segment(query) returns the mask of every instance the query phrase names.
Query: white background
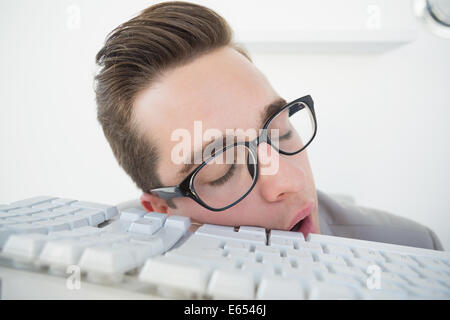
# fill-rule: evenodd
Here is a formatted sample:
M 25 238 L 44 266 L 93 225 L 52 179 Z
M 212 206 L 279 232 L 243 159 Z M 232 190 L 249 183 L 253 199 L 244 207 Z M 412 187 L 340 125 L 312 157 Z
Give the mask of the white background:
M 429 227 L 437 233 L 446 249 L 450 249 L 450 205 L 449 182 L 450 145 L 448 141 L 450 116 L 450 40 L 439 39 L 417 23 L 417 39 L 406 44 L 380 53 L 362 54 L 353 52 L 342 54 L 330 52 L 315 53 L 281 52 L 276 53 L 250 52 L 255 64 L 264 72 L 277 91 L 289 101 L 309 93 L 314 97 L 318 124 L 318 135 L 308 151 L 318 188 L 326 192 L 350 195 L 361 205 L 377 208 L 412 219 Z M 93 77 L 97 69 L 94 62 L 95 55 L 102 45 L 107 33 L 119 24 L 129 19 L 155 1 L 68 1 L 64 0 L 28 1 L 8 1 L 0 2 L 0 98 L 0 204 L 38 195 L 51 195 L 112 204 L 139 197 L 140 192 L 117 164 L 97 122 L 93 86 Z M 236 9 L 239 2 L 231 1 L 227 12 L 239 11 L 240 16 L 245 18 L 246 27 L 252 28 L 256 15 L 260 18 L 276 9 L 274 2 L 267 1 L 254 11 Z M 283 17 L 275 15 L 267 19 L 266 28 L 283 26 Z M 288 1 L 291 10 L 295 10 L 298 2 Z M 224 15 L 226 19 L 236 21 L 235 17 Z

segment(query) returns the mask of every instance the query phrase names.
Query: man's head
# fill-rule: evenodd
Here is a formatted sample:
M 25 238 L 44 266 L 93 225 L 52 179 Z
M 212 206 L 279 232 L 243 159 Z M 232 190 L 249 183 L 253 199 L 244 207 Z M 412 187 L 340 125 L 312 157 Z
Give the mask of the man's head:
M 194 135 L 195 121 L 201 121 L 202 130 L 219 130 L 225 137 L 227 129 L 258 130 L 262 119 L 275 112 L 286 103 L 277 93 L 263 74 L 255 67 L 246 53 L 233 42 L 231 29 L 221 17 L 205 7 L 181 2 L 173 2 L 154 5 L 112 31 L 103 47 L 97 55 L 97 63 L 103 67 L 96 78 L 97 84 L 96 89 L 99 121 L 119 163 L 143 192 L 141 199 L 143 206 L 148 210 L 188 216 L 197 222 L 227 225 L 251 225 L 274 229 L 289 229 L 307 214 L 305 221 L 312 225 L 311 232 L 319 232 L 316 190 L 306 151 L 291 156 L 277 155 L 277 174 L 260 175 L 251 193 L 236 205 L 219 213 L 208 210 L 189 198 L 183 197 L 166 201 L 149 191 L 154 188 L 178 185 L 198 164 L 191 167 L 190 171 L 180 174 L 184 165 L 173 162 L 172 153 L 178 142 L 171 139 L 174 131 L 183 129 Z M 263 148 L 261 144 L 258 148 L 258 157 L 275 152 L 271 147 Z

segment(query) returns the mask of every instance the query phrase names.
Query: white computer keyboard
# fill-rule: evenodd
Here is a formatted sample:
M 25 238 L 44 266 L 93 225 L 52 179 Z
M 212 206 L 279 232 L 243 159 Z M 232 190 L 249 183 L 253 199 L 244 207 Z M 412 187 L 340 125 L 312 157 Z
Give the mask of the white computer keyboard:
M 57 277 L 67 277 L 68 270 L 79 268 L 82 282 L 89 283 L 91 289 L 105 288 L 97 298 L 115 289 L 116 297 L 130 298 L 131 291 L 143 297 L 197 299 L 450 299 L 450 252 L 438 251 L 323 235 L 311 234 L 305 239 L 301 233 L 275 230 L 268 233 L 263 228 L 243 226 L 239 228 L 213 225 L 203 225 L 193 233 L 189 231 L 190 223 L 188 218 L 152 212 L 148 213 L 140 209 L 129 209 L 119 213 L 116 207 L 80 201 L 50 197 L 36 197 L 0 206 L 0 281 L 7 283 L 4 287 L 14 289 L 15 295 L 10 295 L 4 290 L 4 295 L 20 299 L 20 292 L 29 294 L 33 279 L 41 279 L 34 287 L 39 287 Z M 58 295 L 72 289 L 63 281 L 52 287 Z M 18 280 L 11 277 L 27 279 L 24 289 L 17 287 Z
M 125 273 L 142 266 L 149 257 L 162 254 L 168 250 L 185 235 L 190 225 L 189 218 L 178 216 L 169 217 L 165 214 L 153 212 L 149 213 L 139 209 L 132 209 L 121 213 L 120 219 L 114 219 L 118 214 L 117 207 L 81 201 L 48 197 L 35 197 L 0 207 L 0 236 L 3 244 L 0 258 L 7 264 L 14 267 L 40 271 L 47 270 L 54 274 L 64 274 L 69 266 L 79 266 L 88 279 L 94 281 L 116 283 L 121 281 Z M 101 228 L 95 227 L 104 224 Z

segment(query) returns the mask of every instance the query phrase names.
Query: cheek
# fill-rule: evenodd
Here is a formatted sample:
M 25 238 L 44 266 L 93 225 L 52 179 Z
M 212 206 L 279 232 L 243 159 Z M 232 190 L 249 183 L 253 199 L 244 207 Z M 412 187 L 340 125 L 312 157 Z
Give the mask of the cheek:
M 185 198 L 181 198 L 179 199 L 175 199 L 174 202 L 177 208 L 171 210 L 170 214 L 180 215 L 183 216 L 190 217 L 193 222 L 205 223 L 216 224 L 226 224 L 226 214 L 223 214 L 223 212 L 219 212 L 219 213 L 208 210 L 195 202 L 191 199 Z
M 302 156 L 301 154 L 304 167 L 307 173 L 308 178 L 309 176 L 311 186 L 315 185 L 314 184 L 314 181 L 312 171 L 307 154 L 305 149 L 305 151 L 303 155 Z
M 241 225 L 250 225 L 259 224 L 262 217 L 260 208 L 255 208 L 256 204 L 262 202 L 255 198 L 256 194 L 252 192 L 243 200 L 235 206 L 224 211 L 216 212 L 211 211 L 204 208 L 191 199 L 175 199 L 174 203 L 175 203 L 178 209 L 171 209 L 170 214 L 180 215 L 190 217 L 193 222 L 224 225 L 234 226 Z
M 303 150 L 303 151 L 296 155 L 288 157 L 292 159 L 292 162 L 296 167 L 301 168 L 305 175 L 310 179 L 312 179 L 312 172 L 307 154 L 306 150 Z

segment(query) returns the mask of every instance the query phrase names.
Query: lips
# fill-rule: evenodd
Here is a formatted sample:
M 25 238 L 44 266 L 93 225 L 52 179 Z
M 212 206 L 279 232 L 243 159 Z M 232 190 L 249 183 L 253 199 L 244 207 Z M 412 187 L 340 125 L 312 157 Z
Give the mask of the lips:
M 290 229 L 290 231 L 298 231 L 302 225 L 303 223 L 306 219 L 306 216 L 305 218 L 301 220 L 297 223 L 295 224 L 293 228 Z
M 311 214 L 314 206 L 314 203 L 310 203 L 297 214 L 291 222 L 290 227 L 288 230 L 296 232 L 302 232 L 305 237 L 310 233 L 313 231 L 313 222 Z

